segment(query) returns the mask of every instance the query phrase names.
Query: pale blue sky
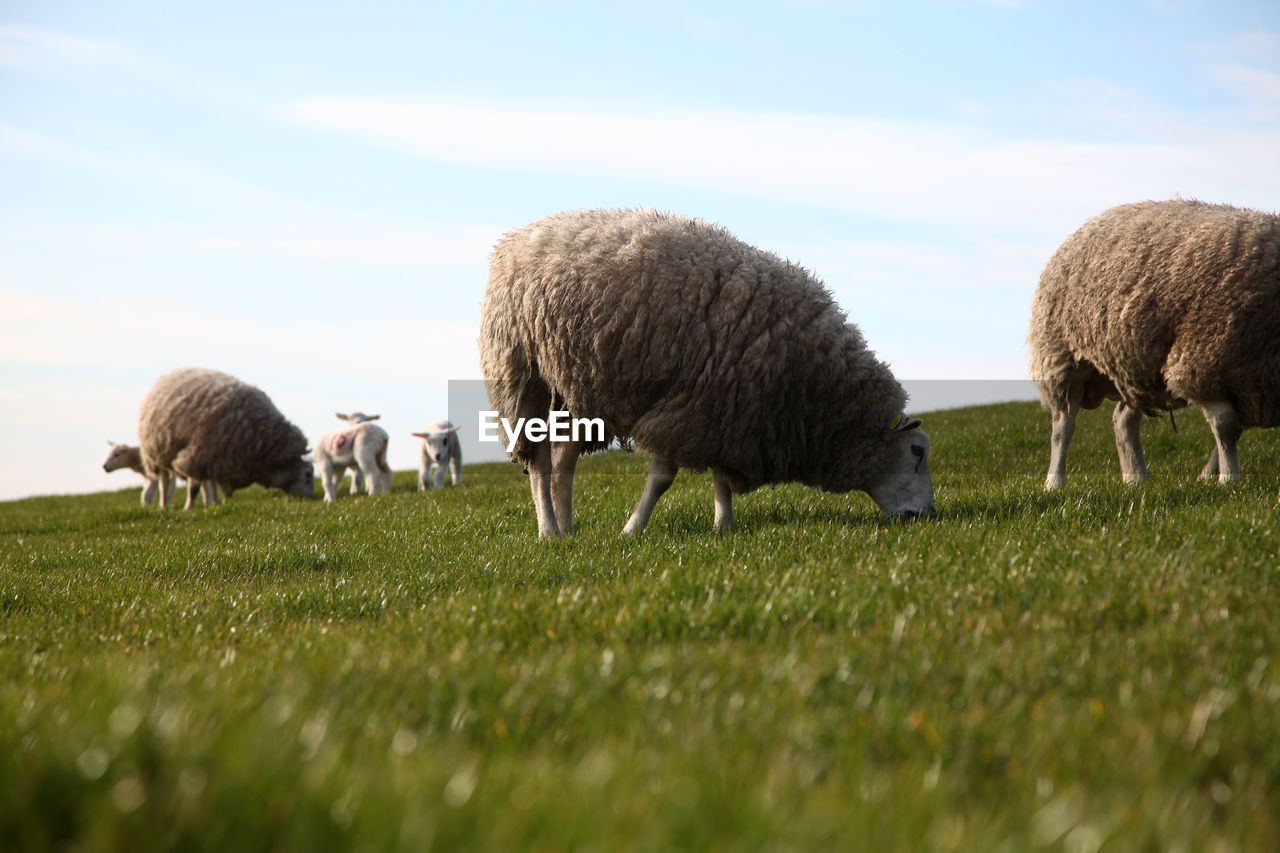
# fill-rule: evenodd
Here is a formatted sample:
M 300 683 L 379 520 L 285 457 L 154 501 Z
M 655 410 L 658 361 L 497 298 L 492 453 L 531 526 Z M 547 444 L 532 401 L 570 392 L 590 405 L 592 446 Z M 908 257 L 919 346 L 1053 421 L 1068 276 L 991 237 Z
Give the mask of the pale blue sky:
M 646 205 L 706 218 L 813 269 L 903 379 L 1025 379 L 1025 334 L 1030 298 L 1046 257 L 1084 219 L 1113 204 L 1174 194 L 1276 211 L 1280 194 L 1280 3 L 1209 0 L 1085 3 L 995 2 L 519 3 L 7 2 L 0 13 L 0 443 L 29 449 L 7 465 L 0 496 L 124 488 L 137 478 L 101 472 L 107 439 L 134 441 L 138 403 L 158 374 L 182 365 L 216 366 L 261 386 L 310 437 L 336 426 L 333 410 L 380 411 L 392 434 L 392 465 L 412 468 L 416 443 L 406 434 L 445 412 L 446 380 L 477 378 L 475 336 L 490 247 L 504 231 L 563 208 Z

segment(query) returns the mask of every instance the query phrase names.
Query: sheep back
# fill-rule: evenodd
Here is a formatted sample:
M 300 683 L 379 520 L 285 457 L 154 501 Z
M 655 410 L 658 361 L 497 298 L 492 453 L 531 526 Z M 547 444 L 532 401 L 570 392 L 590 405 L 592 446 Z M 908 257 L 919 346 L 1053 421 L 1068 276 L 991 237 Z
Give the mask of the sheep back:
M 160 377 L 144 399 L 140 412 L 139 435 L 144 464 L 149 472 L 170 471 L 200 481 L 217 481 L 227 492 L 255 484 L 285 488 L 304 464 L 301 459 L 306 450 L 306 440 L 301 431 L 284 417 L 263 391 L 222 372 L 199 368 L 180 368 Z
M 1033 375 L 1047 407 L 1066 408 L 1069 379 L 1084 362 L 1111 380 L 1123 401 L 1146 410 L 1170 410 L 1195 402 L 1229 401 L 1235 404 L 1243 426 L 1280 426 L 1280 235 L 1280 218 L 1274 215 L 1222 205 L 1176 199 L 1114 207 L 1087 222 L 1064 242 L 1045 266 L 1033 303 L 1029 338 Z
M 695 471 L 711 467 L 726 473 L 734 491 L 745 492 L 766 483 L 795 481 L 839 492 L 873 483 L 888 463 L 882 458 L 891 420 L 903 410 L 907 395 L 885 365 L 876 359 L 822 284 L 802 268 L 742 242 L 718 226 L 648 210 L 563 212 L 509 233 L 496 247 L 483 305 L 480 351 L 491 403 L 502 417 L 515 417 L 524 395 L 535 394 L 578 417 L 601 418 L 610 434 L 633 437 L 636 446 Z M 530 462 L 535 446 L 522 437 L 511 453 L 516 460 Z

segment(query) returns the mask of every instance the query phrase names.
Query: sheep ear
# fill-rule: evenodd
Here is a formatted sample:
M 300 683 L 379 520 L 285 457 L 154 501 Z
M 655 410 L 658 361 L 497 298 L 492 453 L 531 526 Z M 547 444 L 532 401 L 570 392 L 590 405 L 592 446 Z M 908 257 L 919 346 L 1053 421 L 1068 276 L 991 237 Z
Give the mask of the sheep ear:
M 348 420 L 348 415 L 343 413 L 335 413 L 336 417 L 341 420 Z
M 911 418 L 903 414 L 899 414 L 890 425 L 890 431 L 899 432 L 917 428 L 922 425 L 922 420 L 915 418 Z
M 302 461 L 310 462 L 314 462 L 313 454 L 309 451 L 301 456 Z
M 365 421 L 372 421 L 380 419 L 380 414 L 369 416 L 365 416 Z
M 456 426 L 443 431 L 449 434 L 456 434 L 460 428 Z
M 424 439 L 428 438 L 429 434 L 420 432 L 414 432 L 410 434 L 415 437 L 423 438 Z

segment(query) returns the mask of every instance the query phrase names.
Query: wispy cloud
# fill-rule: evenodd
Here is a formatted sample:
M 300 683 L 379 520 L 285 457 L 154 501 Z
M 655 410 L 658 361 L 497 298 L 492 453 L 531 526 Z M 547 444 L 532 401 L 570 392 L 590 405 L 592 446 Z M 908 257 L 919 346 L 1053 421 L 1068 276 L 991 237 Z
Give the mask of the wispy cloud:
M 139 60 L 131 51 L 117 44 L 76 35 L 46 30 L 4 26 L 0 26 L 0 64 L 30 70 L 49 70 L 52 66 L 70 64 L 90 65 L 135 66 Z
M 1161 142 L 995 136 L 976 124 L 803 114 L 738 112 L 646 107 L 626 110 L 611 106 L 511 103 L 436 97 L 316 97 L 293 103 L 287 112 L 297 121 L 431 160 L 518 170 L 644 180 L 848 210 L 902 222 L 925 222 L 963 227 L 965 223 L 1020 232 L 1045 228 L 1055 231 L 1108 203 L 1180 193 L 1240 201 L 1280 195 L 1280 174 L 1270 167 L 1275 158 L 1256 159 L 1258 135 L 1182 127 Z M 1263 141 L 1280 141 L 1280 128 Z

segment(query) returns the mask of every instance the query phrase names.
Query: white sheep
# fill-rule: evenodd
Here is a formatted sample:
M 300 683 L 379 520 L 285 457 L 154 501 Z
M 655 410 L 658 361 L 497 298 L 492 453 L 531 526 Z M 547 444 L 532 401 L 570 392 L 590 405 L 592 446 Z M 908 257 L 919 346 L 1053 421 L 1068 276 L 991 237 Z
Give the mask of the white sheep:
M 109 447 L 109 453 L 103 465 L 104 471 L 109 473 L 123 468 L 127 468 L 143 476 L 145 483 L 141 496 L 141 502 L 143 506 L 150 506 L 154 504 L 159 485 L 158 479 L 147 475 L 142 462 L 141 451 L 140 447 L 108 441 Z
M 321 477 L 325 502 L 336 500 L 337 489 L 348 466 L 363 474 L 370 495 L 390 493 L 392 483 L 392 472 L 386 460 L 389 437 L 385 430 L 366 419 L 344 429 L 324 434 L 316 439 L 312 456 Z
M 623 533 L 638 534 L 680 467 L 713 472 L 716 531 L 733 527 L 732 496 L 768 483 L 799 482 L 829 491 L 865 490 L 890 518 L 934 513 L 927 440 L 917 420 L 902 416 L 907 394 L 816 278 L 800 267 L 747 244 L 713 225 L 647 210 L 563 212 L 507 234 L 495 248 L 481 313 L 480 356 L 491 406 L 508 423 L 548 418 L 550 410 L 602 421 L 605 434 L 587 441 L 553 441 L 503 426 L 509 456 L 528 465 L 540 536 L 557 537 L 572 532 L 572 489 L 576 460 L 582 451 L 606 446 L 610 436 L 629 437 L 652 457 L 644 492 Z
M 1123 481 L 1135 485 L 1148 477 L 1140 436 L 1142 416 L 1194 405 L 1202 410 L 1216 441 L 1201 477 L 1230 483 L 1240 477 L 1236 443 L 1246 428 L 1280 426 L 1280 215 L 1176 199 L 1117 206 L 1090 220 L 1068 238 L 1045 265 L 1033 302 L 1028 344 L 1031 354 L 1031 373 L 1052 416 L 1051 457 L 1044 488 L 1056 489 L 1065 483 L 1067 452 L 1079 410 L 1096 408 L 1106 399 L 1118 400 L 1112 422 Z
M 461 486 L 462 453 L 457 435 L 458 428 L 446 419 L 439 419 L 430 423 L 423 432 L 415 432 L 411 434 L 421 439 L 419 458 L 418 491 L 423 491 L 444 486 L 447 465 L 452 486 Z M 431 467 L 435 466 L 434 479 L 431 474 Z
M 350 413 L 335 413 L 337 418 L 353 426 L 361 423 L 380 419 L 380 414 L 368 415 L 360 411 L 355 411 Z M 365 489 L 365 478 L 363 473 L 358 467 L 354 467 L 349 491 L 351 495 L 356 495 Z

